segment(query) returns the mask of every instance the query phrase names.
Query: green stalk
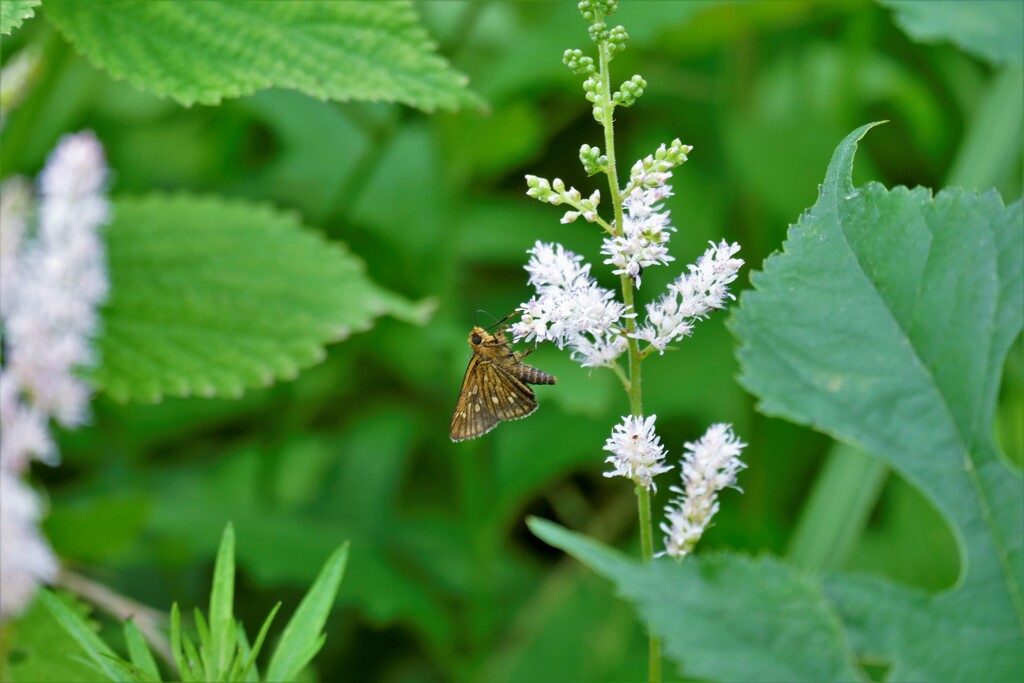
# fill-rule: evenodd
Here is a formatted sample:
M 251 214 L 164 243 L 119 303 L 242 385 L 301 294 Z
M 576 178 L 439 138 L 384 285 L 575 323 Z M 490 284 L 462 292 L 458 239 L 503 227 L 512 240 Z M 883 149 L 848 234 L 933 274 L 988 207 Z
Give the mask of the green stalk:
M 601 85 L 602 126 L 604 130 L 605 150 L 608 160 L 607 173 L 611 200 L 615 219 L 614 235 L 622 234 L 623 219 L 622 198 L 619 187 L 615 154 L 613 106 L 611 96 L 608 42 L 602 41 L 598 44 Z M 641 381 L 641 358 L 638 339 L 629 336 L 628 392 L 631 414 L 636 417 L 643 416 Z M 638 486 L 636 490 L 641 543 L 641 555 L 644 562 L 650 562 L 653 557 L 653 533 L 650 494 L 646 487 Z M 661 683 L 661 642 L 648 624 L 649 647 L 648 674 L 648 683 Z M 620 276 L 623 302 L 631 311 L 634 307 L 633 281 L 626 273 Z M 635 318 L 626 318 L 626 333 L 631 336 L 636 330 Z
M 1024 95 L 1024 78 L 1019 67 L 1005 67 L 993 77 L 965 133 L 963 141 L 958 149 L 947 179 L 947 185 L 969 188 L 984 192 L 999 182 L 1015 159 L 1019 160 L 1019 142 L 1023 126 L 1020 116 L 1020 103 Z

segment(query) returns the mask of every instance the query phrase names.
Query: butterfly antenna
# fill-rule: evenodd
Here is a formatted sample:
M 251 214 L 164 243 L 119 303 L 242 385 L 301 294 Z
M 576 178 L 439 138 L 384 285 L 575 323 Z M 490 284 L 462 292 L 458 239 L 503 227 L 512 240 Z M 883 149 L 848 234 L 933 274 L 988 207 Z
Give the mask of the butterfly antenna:
M 513 311 L 513 312 L 501 319 L 496 321 L 492 325 L 485 329 L 489 330 L 500 325 L 516 315 L 517 311 Z

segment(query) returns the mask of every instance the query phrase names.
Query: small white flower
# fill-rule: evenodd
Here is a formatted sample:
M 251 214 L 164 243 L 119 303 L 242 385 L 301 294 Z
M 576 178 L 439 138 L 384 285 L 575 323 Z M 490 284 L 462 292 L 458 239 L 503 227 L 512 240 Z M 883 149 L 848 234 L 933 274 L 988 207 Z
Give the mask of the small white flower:
M 615 331 L 612 331 L 590 336 L 580 335 L 572 341 L 572 358 L 579 362 L 582 367 L 612 367 L 615 360 L 628 350 L 628 339 L 622 334 Z
M 665 508 L 666 521 L 659 526 L 665 535 L 665 550 L 657 555 L 668 555 L 680 560 L 692 551 L 719 509 L 717 493 L 727 487 L 736 487 L 737 473 L 746 466 L 739 458 L 742 450 L 746 445 L 734 436 L 731 425 L 718 423 L 711 426 L 699 441 L 686 443 L 681 471 L 682 487 L 671 486 L 670 490 L 679 495 Z
M 738 271 L 745 261 L 732 257 L 741 249 L 739 244 L 722 242 L 716 246 L 713 242 L 697 262 L 688 266 L 689 272 L 682 275 L 668 286 L 668 291 L 657 301 L 647 305 L 647 318 L 632 336 L 647 342 L 663 353 L 669 344 L 690 335 L 695 321 L 707 317 L 711 311 L 724 307 L 726 300 L 736 298 L 728 291 L 728 285 L 736 279 Z
M 625 210 L 622 234 L 604 239 L 601 252 L 610 257 L 603 262 L 616 266 L 615 274 L 627 274 L 632 278 L 636 287 L 640 288 L 642 268 L 658 264 L 667 265 L 674 258 L 668 255 L 667 244 L 671 234 L 676 229 L 669 223 L 669 212 L 661 210 L 662 206 L 659 202 L 672 194 L 669 186 L 663 185 L 649 189 L 636 188 L 626 197 L 622 205 Z
M 656 414 L 647 418 L 631 416 L 624 416 L 620 424 L 615 425 L 612 434 L 606 441 L 604 449 L 613 453 L 604 461 L 613 465 L 613 471 L 603 473 L 605 477 L 621 476 L 631 479 L 639 486 L 656 490 L 653 477 L 672 468 L 664 464 L 665 452 L 654 429 Z
M 520 320 L 509 327 L 515 341 L 552 341 L 560 348 L 569 348 L 573 353 L 573 357 L 587 367 L 609 365 L 628 348 L 628 340 L 621 337 L 619 326 L 621 319 L 634 316 L 623 303 L 616 300 L 613 292 L 597 284 L 590 275 L 590 265 L 583 262 L 582 258 L 558 244 L 537 243 L 527 252 L 531 255 L 526 269 L 530 275 L 529 283 L 535 287 L 538 294 L 519 306 Z
M 590 285 L 590 264 L 583 263 L 582 257 L 564 249 L 563 245 L 555 243 L 549 244 L 538 241 L 527 253 L 531 255 L 525 268 L 530 276 L 528 283 L 536 288 L 539 294 L 543 294 L 555 290 L 571 290 Z

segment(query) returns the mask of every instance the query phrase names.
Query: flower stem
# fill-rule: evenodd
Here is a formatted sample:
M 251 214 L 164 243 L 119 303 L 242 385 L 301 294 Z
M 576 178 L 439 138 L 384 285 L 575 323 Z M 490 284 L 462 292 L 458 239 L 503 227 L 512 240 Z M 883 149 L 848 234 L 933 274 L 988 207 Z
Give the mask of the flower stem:
M 618 183 L 614 137 L 614 107 L 611 96 L 608 42 L 602 40 L 598 43 L 601 86 L 602 125 L 605 139 L 605 150 L 608 161 L 607 173 L 614 216 L 614 234 L 621 235 L 623 228 L 623 198 Z M 629 358 L 627 392 L 629 396 L 631 414 L 638 417 L 643 416 L 641 382 L 641 365 L 642 359 L 638 339 L 628 336 Z M 641 555 L 644 562 L 651 562 L 653 555 L 653 535 L 650 494 L 647 488 L 638 485 L 636 489 L 641 543 Z M 661 683 L 661 641 L 648 626 L 649 646 L 648 683 Z M 620 279 L 623 301 L 628 310 L 634 310 L 633 279 L 627 274 L 621 274 Z M 626 320 L 626 335 L 633 335 L 636 329 L 635 318 L 629 316 Z
M 646 487 L 637 485 L 636 489 L 641 540 L 641 554 L 644 562 L 650 562 L 653 556 L 653 535 L 650 493 Z M 661 643 L 660 638 L 656 637 L 648 624 L 649 646 L 648 677 L 649 683 L 657 683 L 661 681 Z

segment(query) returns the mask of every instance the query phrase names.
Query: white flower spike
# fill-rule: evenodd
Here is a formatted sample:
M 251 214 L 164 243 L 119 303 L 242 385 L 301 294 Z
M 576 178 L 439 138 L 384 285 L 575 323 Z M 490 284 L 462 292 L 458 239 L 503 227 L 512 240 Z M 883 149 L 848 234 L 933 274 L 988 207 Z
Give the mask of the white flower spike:
M 685 443 L 686 452 L 681 462 L 682 487 L 671 486 L 670 490 L 679 495 L 665 508 L 666 521 L 659 526 L 665 535 L 665 549 L 657 556 L 668 555 L 680 561 L 693 550 L 719 509 L 717 493 L 727 487 L 736 487 L 737 473 L 747 466 L 738 458 L 746 444 L 735 437 L 731 425 L 718 423 L 711 426 L 699 441 Z
M 612 470 L 603 474 L 607 477 L 622 476 L 631 479 L 637 486 L 657 491 L 652 478 L 673 468 L 665 465 L 665 451 L 654 429 L 656 414 L 645 418 L 641 416 L 624 416 L 620 424 L 615 425 L 612 434 L 606 441 L 604 448 L 612 454 L 604 461 L 614 466 Z

